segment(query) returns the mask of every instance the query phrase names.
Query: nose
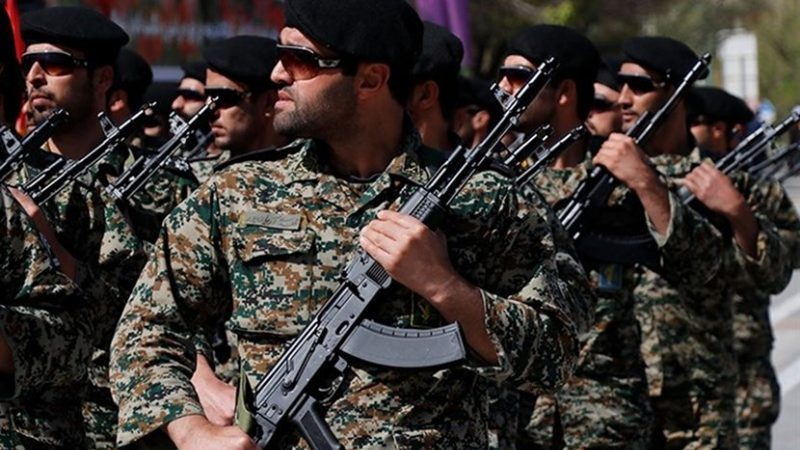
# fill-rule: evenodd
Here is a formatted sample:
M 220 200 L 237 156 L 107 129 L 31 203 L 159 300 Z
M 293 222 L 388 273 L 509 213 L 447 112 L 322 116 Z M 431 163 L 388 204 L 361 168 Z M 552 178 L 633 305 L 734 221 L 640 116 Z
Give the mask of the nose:
M 627 84 L 624 84 L 620 93 L 619 98 L 617 102 L 623 109 L 627 109 L 632 105 L 633 101 L 633 93 Z
M 34 62 L 25 77 L 27 83 L 37 87 L 45 84 L 45 73 L 41 66 L 38 62 Z
M 293 80 L 291 76 L 285 68 L 280 60 L 279 60 L 273 69 L 271 73 L 271 78 L 272 82 L 279 85 L 287 85 L 292 84 Z
M 507 77 L 503 76 L 498 84 L 499 87 L 505 91 L 511 94 L 515 94 L 514 89 L 512 85 L 509 81 Z
M 181 95 L 177 95 L 179 96 L 176 96 L 171 105 L 171 109 L 176 112 L 182 112 L 183 108 L 185 104 L 185 101 Z

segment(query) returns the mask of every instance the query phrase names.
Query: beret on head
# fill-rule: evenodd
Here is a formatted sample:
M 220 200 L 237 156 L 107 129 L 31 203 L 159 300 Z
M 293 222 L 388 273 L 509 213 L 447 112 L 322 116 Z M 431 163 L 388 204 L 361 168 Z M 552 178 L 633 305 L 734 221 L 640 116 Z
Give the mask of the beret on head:
M 549 57 L 555 57 L 560 67 L 554 72 L 556 79 L 573 79 L 578 84 L 593 84 L 601 61 L 598 51 L 589 39 L 571 28 L 555 25 L 544 24 L 530 27 L 525 29 L 512 38 L 506 55 L 520 55 L 538 65 Z
M 669 84 L 677 85 L 696 63 L 699 56 L 685 44 L 669 37 L 653 37 L 649 36 L 630 38 L 623 42 L 622 47 L 625 57 L 625 62 L 633 62 L 662 75 Z
M 743 100 L 738 97 L 734 96 L 722 89 L 714 87 L 696 87 L 690 93 L 687 102 L 687 106 L 689 115 L 695 117 L 704 116 L 706 122 L 723 121 L 731 125 L 749 123 L 754 117 L 754 113 Z
M 277 62 L 277 56 L 276 41 L 269 38 L 257 36 L 236 36 L 215 43 L 205 49 L 204 55 L 208 68 L 232 80 L 245 84 L 250 88 L 257 91 L 270 89 L 275 87 L 270 78 L 271 73 Z
M 603 59 L 602 63 L 598 71 L 595 82 L 608 87 L 616 91 L 621 91 L 622 86 L 618 83 L 617 74 L 622 63 L 622 59 L 618 57 L 608 57 Z
M 143 91 L 153 82 L 153 73 L 150 65 L 144 58 L 134 51 L 127 48 L 122 48 L 119 53 L 117 60 L 117 78 L 119 83 L 126 86 L 140 86 Z
M 422 51 L 412 71 L 413 75 L 422 78 L 429 76 L 433 78 L 443 77 L 455 79 L 459 71 L 464 52 L 463 45 L 459 38 L 442 26 L 426 21 L 424 25 Z
M 192 61 L 181 65 L 181 69 L 182 69 L 184 73 L 183 78 L 188 78 L 197 80 L 203 83 L 205 83 L 207 65 L 205 61 Z
M 21 31 L 26 44 L 45 43 L 68 46 L 85 52 L 89 60 L 95 63 L 112 64 L 116 60 L 119 49 L 128 43 L 129 37 L 123 29 L 100 13 L 92 9 L 81 7 L 58 6 L 41 9 L 25 13 L 21 18 Z
M 286 0 L 285 11 L 286 26 L 297 29 L 315 42 L 340 54 L 358 61 L 379 62 L 390 64 L 394 67 L 410 71 L 421 52 L 423 29 L 422 21 L 406 0 Z

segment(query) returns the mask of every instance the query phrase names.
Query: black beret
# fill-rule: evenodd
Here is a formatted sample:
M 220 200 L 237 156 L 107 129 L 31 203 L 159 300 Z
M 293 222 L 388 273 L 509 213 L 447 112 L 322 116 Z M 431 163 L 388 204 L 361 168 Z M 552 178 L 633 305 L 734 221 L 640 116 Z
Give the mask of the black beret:
M 424 26 L 422 51 L 412 71 L 413 75 L 419 78 L 438 78 L 442 77 L 455 79 L 460 69 L 464 52 L 463 45 L 459 38 L 445 28 L 436 24 L 425 21 Z
M 422 21 L 406 0 L 338 0 L 334 1 L 304 0 L 287 0 L 285 6 L 286 27 L 297 28 L 305 35 L 319 44 L 340 54 L 360 61 L 381 62 L 390 64 L 394 67 L 410 71 L 421 52 L 423 29 Z
M 743 100 L 738 97 L 734 96 L 722 89 L 714 87 L 697 87 L 691 91 L 687 101 L 688 114 L 693 117 L 698 117 L 703 116 L 707 122 L 723 121 L 731 125 L 749 123 L 754 117 L 754 113 Z
M 623 42 L 622 47 L 626 62 L 633 62 L 662 75 L 668 83 L 677 85 L 696 63 L 699 58 L 696 53 L 683 43 L 668 37 L 655 37 L 650 36 L 630 38 Z
M 181 65 L 181 69 L 182 69 L 184 73 L 183 78 L 188 78 L 197 80 L 205 84 L 207 65 L 205 61 L 192 61 Z
M 229 38 L 215 43 L 205 49 L 204 56 L 209 69 L 235 81 L 243 83 L 253 90 L 265 90 L 276 87 L 270 77 L 272 71 L 277 62 L 276 40 L 258 36 L 246 36 L 242 35 Z
M 97 11 L 82 7 L 59 6 L 36 10 L 23 14 L 21 18 L 21 28 L 23 37 L 27 45 L 38 43 L 47 43 L 67 46 L 83 51 L 87 54 L 87 58 L 96 63 L 112 64 L 115 60 L 119 49 L 128 43 L 129 37 L 125 31 L 112 21 Z
M 617 77 L 622 61 L 620 57 L 605 57 L 603 60 L 597 74 L 596 83 L 606 86 L 616 91 L 621 91 L 622 87 L 619 83 Z
M 571 28 L 555 25 L 543 24 L 526 28 L 511 39 L 507 53 L 522 56 L 534 63 L 539 64 L 548 58 L 555 57 L 560 67 L 554 73 L 555 79 L 573 79 L 578 84 L 593 84 L 596 74 L 601 62 L 600 56 L 595 46 L 584 36 Z
M 122 48 L 119 53 L 117 60 L 116 71 L 118 81 L 122 86 L 141 87 L 142 92 L 153 82 L 153 73 L 150 65 L 144 58 L 134 51 L 127 48 Z

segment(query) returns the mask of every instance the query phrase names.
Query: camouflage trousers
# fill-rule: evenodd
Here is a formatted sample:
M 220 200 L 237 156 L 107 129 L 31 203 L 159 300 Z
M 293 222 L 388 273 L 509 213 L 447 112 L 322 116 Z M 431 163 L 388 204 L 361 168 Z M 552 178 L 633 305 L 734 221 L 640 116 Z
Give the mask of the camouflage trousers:
M 573 377 L 556 395 L 543 395 L 538 397 L 529 420 L 525 427 L 525 434 L 534 448 L 551 449 L 610 449 L 647 450 L 651 435 L 653 414 L 648 401 L 646 385 L 643 372 L 640 377 L 598 380 L 582 377 Z
M 739 378 L 736 403 L 738 422 L 739 449 L 771 449 L 771 428 L 777 419 L 780 411 L 780 389 L 775 371 L 769 357 L 768 356 L 757 359 L 739 360 Z
M 737 436 L 737 426 L 735 418 L 735 401 L 732 395 L 717 395 L 717 393 L 697 393 L 685 388 L 677 389 L 665 386 L 660 397 L 651 397 L 651 404 L 656 416 L 656 424 L 652 442 L 650 447 L 654 449 L 681 450 L 701 450 L 738 449 Z
M 98 394 L 93 395 L 91 399 L 87 400 L 82 403 L 82 413 L 84 420 L 84 424 L 86 435 L 86 448 L 91 449 L 116 449 L 116 434 L 118 409 L 111 399 L 110 392 L 106 389 L 108 399 L 98 398 Z M 92 387 L 92 390 L 96 391 L 102 388 Z

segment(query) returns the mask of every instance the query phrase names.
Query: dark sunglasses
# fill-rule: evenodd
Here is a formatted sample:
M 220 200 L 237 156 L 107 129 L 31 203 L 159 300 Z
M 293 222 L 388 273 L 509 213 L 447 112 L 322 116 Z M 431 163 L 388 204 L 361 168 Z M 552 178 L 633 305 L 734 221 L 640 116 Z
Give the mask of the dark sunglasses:
M 191 101 L 205 101 L 206 97 L 206 94 L 195 90 L 182 88 L 183 89 L 177 89 L 176 93 L 176 97 L 181 97 L 186 100 Z
M 635 95 L 640 95 L 645 94 L 666 86 L 666 82 L 657 82 L 645 75 L 622 73 L 617 73 L 617 80 L 621 86 L 627 85 Z
M 69 53 L 61 52 L 35 52 L 31 53 L 23 53 L 21 61 L 21 68 L 24 75 L 28 74 L 35 63 L 38 63 L 44 72 L 51 76 L 61 76 L 71 74 L 76 68 L 87 68 L 91 65 L 87 60 L 83 60 L 75 58 Z
M 349 63 L 345 59 L 339 58 L 324 58 L 309 48 L 300 46 L 277 44 L 277 50 L 278 58 L 284 68 L 294 80 L 305 80 L 313 78 L 317 76 L 321 70 L 343 68 Z
M 524 66 L 501 66 L 498 71 L 498 80 L 506 79 L 512 86 L 516 87 L 521 85 L 528 81 L 536 69 Z
M 205 95 L 209 98 L 213 99 L 218 109 L 222 109 L 232 107 L 237 105 L 246 99 L 246 97 L 251 93 L 248 91 L 241 91 L 229 88 L 205 88 Z
M 604 112 L 612 110 L 616 108 L 617 104 L 601 96 L 597 96 L 593 98 L 591 109 L 600 112 Z

